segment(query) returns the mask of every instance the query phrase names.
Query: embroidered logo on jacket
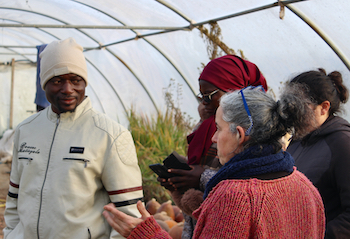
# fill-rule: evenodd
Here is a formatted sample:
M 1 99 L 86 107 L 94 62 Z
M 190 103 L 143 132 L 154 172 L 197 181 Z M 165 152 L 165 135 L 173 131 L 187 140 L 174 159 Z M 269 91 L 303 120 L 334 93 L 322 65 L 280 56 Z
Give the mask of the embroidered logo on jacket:
M 36 154 L 40 154 L 40 149 L 38 149 L 34 146 L 27 146 L 27 143 L 25 142 L 21 144 L 19 149 L 18 152 L 27 152 L 29 154 L 35 153 Z
M 69 153 L 73 153 L 82 154 L 84 153 L 84 147 L 72 147 L 71 146 L 70 151 Z

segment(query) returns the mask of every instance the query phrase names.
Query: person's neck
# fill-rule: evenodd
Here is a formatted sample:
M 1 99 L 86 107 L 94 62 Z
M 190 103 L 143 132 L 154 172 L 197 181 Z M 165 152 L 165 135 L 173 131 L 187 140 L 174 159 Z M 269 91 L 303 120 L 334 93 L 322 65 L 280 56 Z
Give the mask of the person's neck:
M 316 119 L 317 125 L 317 127 L 319 127 L 328 119 L 329 115 L 330 114 L 325 114 L 320 116 Z

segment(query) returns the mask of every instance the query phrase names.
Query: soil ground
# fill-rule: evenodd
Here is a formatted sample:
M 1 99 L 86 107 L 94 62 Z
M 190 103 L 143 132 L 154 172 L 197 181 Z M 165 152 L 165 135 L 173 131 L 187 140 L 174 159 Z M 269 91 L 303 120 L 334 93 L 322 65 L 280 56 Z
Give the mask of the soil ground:
M 5 202 L 8 191 L 9 186 L 9 182 L 10 174 L 11 164 L 0 164 L 0 239 L 4 238 L 3 237 L 3 233 L 2 229 L 6 226 L 3 218 L 5 207 Z

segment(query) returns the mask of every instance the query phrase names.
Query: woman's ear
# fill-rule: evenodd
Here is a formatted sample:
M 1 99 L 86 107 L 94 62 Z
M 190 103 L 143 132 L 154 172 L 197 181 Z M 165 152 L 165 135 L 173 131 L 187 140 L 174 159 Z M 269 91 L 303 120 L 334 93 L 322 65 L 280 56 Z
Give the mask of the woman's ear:
M 324 101 L 320 104 L 321 108 L 321 115 L 327 115 L 328 117 L 329 111 L 331 106 L 329 101 Z
M 242 144 L 246 141 L 245 136 L 246 138 L 245 133 L 244 127 L 243 129 L 241 126 L 237 126 L 236 128 L 237 132 L 238 138 L 237 138 L 239 145 L 244 145 Z

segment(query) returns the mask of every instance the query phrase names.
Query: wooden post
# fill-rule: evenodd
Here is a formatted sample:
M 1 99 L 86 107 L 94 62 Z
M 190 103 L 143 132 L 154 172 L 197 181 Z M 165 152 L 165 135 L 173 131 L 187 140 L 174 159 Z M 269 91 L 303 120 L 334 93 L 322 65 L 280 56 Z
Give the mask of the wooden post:
M 14 74 L 15 64 L 15 60 L 13 57 L 11 65 L 12 69 L 11 74 L 11 93 L 10 98 L 11 96 L 10 101 L 10 123 L 9 128 L 12 129 L 13 129 L 13 106 L 14 90 Z

